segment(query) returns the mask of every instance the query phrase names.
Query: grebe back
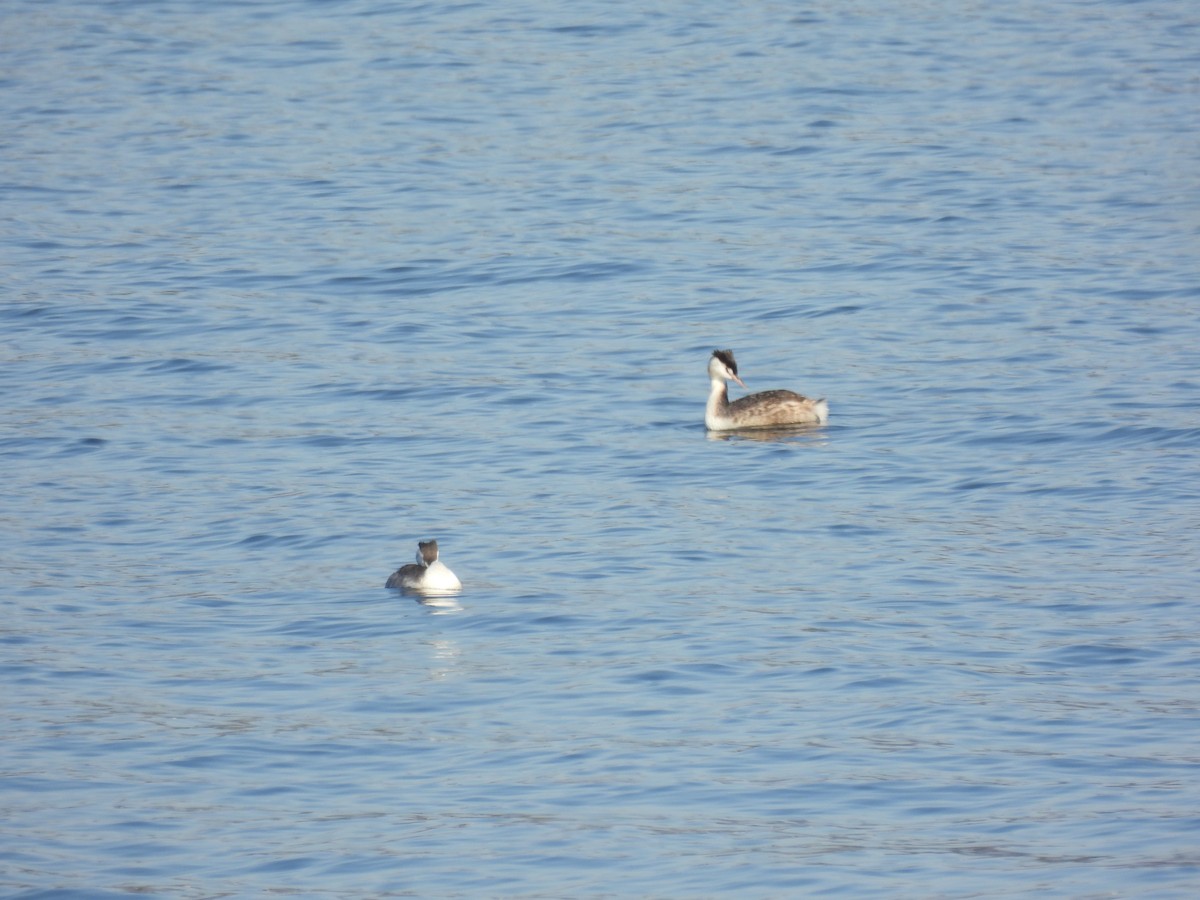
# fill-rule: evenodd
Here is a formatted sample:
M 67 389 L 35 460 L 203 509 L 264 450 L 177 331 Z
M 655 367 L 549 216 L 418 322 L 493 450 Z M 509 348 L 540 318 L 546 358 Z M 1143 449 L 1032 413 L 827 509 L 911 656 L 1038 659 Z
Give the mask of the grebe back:
M 828 420 L 828 405 L 825 399 L 814 400 L 788 390 L 771 390 L 748 395 L 730 403 L 728 396 L 728 381 L 732 380 L 744 388 L 744 382 L 739 378 L 737 364 L 731 350 L 714 350 L 709 362 L 710 392 L 706 408 L 705 423 L 708 429 L 718 431 L 806 424 L 825 424 Z
M 452 571 L 438 559 L 439 553 L 436 539 L 425 542 L 419 542 L 416 563 L 403 566 L 391 575 L 385 584 L 385 588 L 400 588 L 424 592 L 451 592 L 461 589 L 461 583 Z

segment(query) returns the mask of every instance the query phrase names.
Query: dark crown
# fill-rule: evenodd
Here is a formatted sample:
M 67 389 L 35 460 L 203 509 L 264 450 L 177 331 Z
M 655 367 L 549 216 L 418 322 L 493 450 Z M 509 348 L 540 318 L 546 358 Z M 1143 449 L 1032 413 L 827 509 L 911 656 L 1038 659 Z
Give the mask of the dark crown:
M 734 358 L 732 350 L 713 350 L 713 356 L 719 360 L 734 374 L 738 374 L 738 369 L 737 364 Z

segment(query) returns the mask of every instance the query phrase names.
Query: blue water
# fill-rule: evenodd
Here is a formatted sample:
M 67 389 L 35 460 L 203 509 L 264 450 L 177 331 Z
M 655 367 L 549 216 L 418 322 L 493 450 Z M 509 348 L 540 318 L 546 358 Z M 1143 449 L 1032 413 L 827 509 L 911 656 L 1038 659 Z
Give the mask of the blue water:
M 705 3 L 55 2 L 11 0 L 0 13 L 0 565 L 3 580 L 0 888 L 6 896 L 998 897 L 1193 897 L 1200 888 L 1200 373 L 1200 12 L 1183 0 L 1028 3 Z M 786 434 L 709 436 L 702 426 L 708 354 L 733 347 L 751 390 L 783 387 L 830 398 L 831 424 Z M 457 600 L 429 606 L 381 585 L 430 536 L 466 585 Z

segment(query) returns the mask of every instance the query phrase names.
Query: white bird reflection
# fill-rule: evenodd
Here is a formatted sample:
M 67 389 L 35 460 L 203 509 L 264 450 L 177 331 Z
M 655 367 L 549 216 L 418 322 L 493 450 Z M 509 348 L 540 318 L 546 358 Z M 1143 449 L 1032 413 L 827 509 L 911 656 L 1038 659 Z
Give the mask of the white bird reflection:
M 427 608 L 431 614 L 440 615 L 462 612 L 463 608 L 458 599 L 458 591 L 444 591 L 440 592 L 426 591 L 420 592 L 410 591 L 418 603 Z
M 431 652 L 431 656 L 429 674 L 433 679 L 443 679 L 453 674 L 460 668 L 462 648 L 454 641 L 445 639 L 434 639 L 427 642 Z

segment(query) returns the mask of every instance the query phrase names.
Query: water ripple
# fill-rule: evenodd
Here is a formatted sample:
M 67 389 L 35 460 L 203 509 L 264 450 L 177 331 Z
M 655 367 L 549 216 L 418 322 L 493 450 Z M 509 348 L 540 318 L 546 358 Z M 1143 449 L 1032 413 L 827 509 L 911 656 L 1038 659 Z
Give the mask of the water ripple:
M 11 3 L 4 79 L 0 303 L 0 519 L 4 531 L 5 893 L 21 897 L 164 895 L 863 896 L 1039 894 L 1192 896 L 1195 884 L 1197 648 L 1193 619 L 1198 534 L 1195 225 L 1195 14 L 1179 0 L 986 9 L 943 5 L 802 8 L 511 4 L 243 4 Z M 751 389 L 787 388 L 831 399 L 827 427 L 709 436 L 702 425 L 708 353 L 734 346 Z M 381 586 L 431 536 L 465 585 L 455 598 L 416 598 Z

